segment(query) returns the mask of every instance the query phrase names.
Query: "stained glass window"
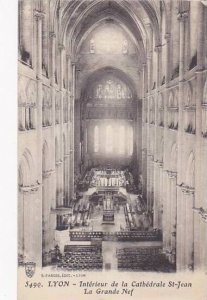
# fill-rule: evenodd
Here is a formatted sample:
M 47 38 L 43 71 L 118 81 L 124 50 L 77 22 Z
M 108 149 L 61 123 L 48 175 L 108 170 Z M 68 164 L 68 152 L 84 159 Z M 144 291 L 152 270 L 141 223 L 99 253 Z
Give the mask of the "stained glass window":
M 110 125 L 109 124 L 106 128 L 106 152 L 110 153 L 111 152 L 113 151 L 113 135 L 112 126 Z
M 125 128 L 126 127 L 122 126 L 120 127 L 119 128 L 119 154 L 124 154 L 125 150 Z

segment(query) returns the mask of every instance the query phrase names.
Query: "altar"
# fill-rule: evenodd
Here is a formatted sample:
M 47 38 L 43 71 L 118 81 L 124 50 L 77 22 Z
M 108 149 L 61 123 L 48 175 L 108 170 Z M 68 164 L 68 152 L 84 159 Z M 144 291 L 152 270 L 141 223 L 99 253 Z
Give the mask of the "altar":
M 103 201 L 103 222 L 101 223 L 106 224 L 114 224 L 114 209 L 113 196 L 109 195 L 106 195 Z

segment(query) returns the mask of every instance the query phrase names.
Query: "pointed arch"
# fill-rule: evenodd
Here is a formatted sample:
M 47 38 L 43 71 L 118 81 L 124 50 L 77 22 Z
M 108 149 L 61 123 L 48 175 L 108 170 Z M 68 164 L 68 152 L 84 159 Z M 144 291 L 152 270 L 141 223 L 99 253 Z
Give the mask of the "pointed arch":
M 33 184 L 34 182 L 34 165 L 32 156 L 30 151 L 26 148 L 21 158 L 19 166 L 19 184 L 22 186 L 29 186 Z

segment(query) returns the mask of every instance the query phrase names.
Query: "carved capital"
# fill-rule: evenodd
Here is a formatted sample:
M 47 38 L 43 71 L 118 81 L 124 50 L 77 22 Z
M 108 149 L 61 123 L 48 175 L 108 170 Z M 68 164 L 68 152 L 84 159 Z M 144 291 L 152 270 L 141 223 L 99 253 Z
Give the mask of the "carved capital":
M 69 60 L 71 60 L 71 56 L 68 52 L 66 55 L 66 59 Z
M 71 61 L 72 66 L 77 66 L 77 61 L 73 61 L 75 60 Z
M 205 222 L 207 223 L 207 210 L 205 210 L 201 207 L 199 208 L 193 207 L 192 209 L 199 214 L 204 221 Z
M 180 12 L 177 17 L 177 19 L 181 22 L 186 22 L 184 21 L 188 18 L 189 14 L 188 11 L 183 11 L 185 12 Z
M 50 32 L 49 35 L 50 38 L 56 38 L 56 36 L 55 32 Z
M 173 179 L 177 177 L 177 172 L 168 170 L 167 171 L 169 178 Z
M 51 174 L 55 173 L 55 170 L 46 170 L 48 171 L 44 171 L 43 174 L 43 178 L 47 178 L 50 177 Z
M 34 10 L 34 17 L 36 21 L 39 21 L 43 19 L 45 15 L 43 12 L 36 10 Z
M 158 53 L 161 52 L 162 48 L 162 45 L 156 45 L 154 49 L 154 51 Z
M 170 41 L 171 35 L 170 33 L 166 33 L 164 37 L 168 43 L 169 39 Z
M 41 183 L 39 183 L 35 185 L 25 186 L 19 186 L 19 190 L 21 193 L 28 194 L 34 193 L 38 191 L 40 184 Z
M 55 165 L 56 163 L 56 166 L 60 166 L 61 165 L 63 161 L 61 160 L 57 161 L 56 161 Z
M 189 187 L 191 186 L 186 185 L 183 183 L 179 185 L 178 185 L 181 189 L 183 193 L 189 195 L 190 194 L 194 194 L 195 192 L 195 188 L 193 187 Z
M 65 50 L 65 46 L 63 44 L 59 44 L 58 47 L 60 51 Z

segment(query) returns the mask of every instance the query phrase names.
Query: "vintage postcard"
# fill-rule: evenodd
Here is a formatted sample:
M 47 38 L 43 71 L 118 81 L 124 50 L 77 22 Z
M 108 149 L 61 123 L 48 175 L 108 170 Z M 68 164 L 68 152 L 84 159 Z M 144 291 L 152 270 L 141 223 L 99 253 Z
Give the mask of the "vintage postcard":
M 69 300 L 142 299 L 207 300 L 207 70 L 207 1 L 162 0 L 18 0 L 18 300 Z

